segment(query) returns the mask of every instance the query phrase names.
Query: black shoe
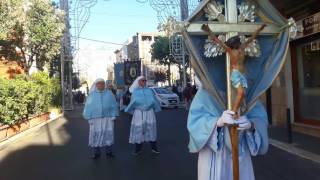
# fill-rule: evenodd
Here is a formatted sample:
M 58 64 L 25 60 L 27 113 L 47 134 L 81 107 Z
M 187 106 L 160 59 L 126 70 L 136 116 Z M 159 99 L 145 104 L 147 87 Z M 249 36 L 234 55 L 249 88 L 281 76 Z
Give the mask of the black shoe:
M 100 158 L 101 155 L 99 154 L 94 154 L 90 157 L 93 159 L 97 159 Z
M 142 153 L 142 150 L 137 150 L 139 151 L 136 150 L 132 152 L 132 155 L 137 156 Z
M 136 156 L 140 154 L 142 151 L 142 144 L 135 144 L 135 148 L 132 154 Z
M 152 148 L 151 151 L 156 154 L 160 154 L 160 151 L 156 148 Z
M 100 158 L 101 154 L 100 147 L 92 147 L 91 150 L 91 157 L 92 159 L 96 159 Z
M 115 157 L 113 153 L 111 151 L 110 153 L 106 153 L 107 158 L 114 158 Z
M 156 154 L 159 154 L 160 153 L 157 147 L 157 143 L 155 140 L 154 142 L 150 142 L 152 152 Z

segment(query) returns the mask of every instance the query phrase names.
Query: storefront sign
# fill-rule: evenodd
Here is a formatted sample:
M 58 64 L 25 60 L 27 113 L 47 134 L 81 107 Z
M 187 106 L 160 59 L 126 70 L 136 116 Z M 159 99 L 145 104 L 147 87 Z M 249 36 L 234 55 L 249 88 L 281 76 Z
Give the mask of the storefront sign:
M 296 39 L 299 38 L 313 34 L 320 32 L 320 12 L 313 15 L 301 20 L 296 22 L 298 30 L 298 31 Z
M 312 34 L 318 32 L 320 32 L 320 13 L 318 13 L 314 15 L 305 19 L 301 22 L 303 22 L 303 34 L 306 35 Z

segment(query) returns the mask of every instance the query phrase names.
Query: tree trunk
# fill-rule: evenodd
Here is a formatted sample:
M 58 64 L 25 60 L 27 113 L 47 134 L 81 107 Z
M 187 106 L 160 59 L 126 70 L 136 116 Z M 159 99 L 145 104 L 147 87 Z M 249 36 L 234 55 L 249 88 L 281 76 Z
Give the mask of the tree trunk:
M 27 73 L 28 73 L 29 69 L 28 65 L 27 64 L 27 59 L 24 49 L 23 51 L 23 47 L 19 46 L 17 46 L 20 50 L 22 54 L 21 60 L 18 62 L 18 64 L 22 69 L 23 67 L 24 72 Z

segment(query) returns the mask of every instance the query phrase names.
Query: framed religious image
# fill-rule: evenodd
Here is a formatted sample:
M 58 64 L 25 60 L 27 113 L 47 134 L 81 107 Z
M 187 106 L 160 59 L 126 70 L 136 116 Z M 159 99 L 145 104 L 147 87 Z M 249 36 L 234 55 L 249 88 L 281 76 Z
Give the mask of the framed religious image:
M 126 85 L 131 85 L 135 79 L 139 76 L 140 76 L 141 68 L 141 61 L 125 61 L 124 64 L 124 80 Z

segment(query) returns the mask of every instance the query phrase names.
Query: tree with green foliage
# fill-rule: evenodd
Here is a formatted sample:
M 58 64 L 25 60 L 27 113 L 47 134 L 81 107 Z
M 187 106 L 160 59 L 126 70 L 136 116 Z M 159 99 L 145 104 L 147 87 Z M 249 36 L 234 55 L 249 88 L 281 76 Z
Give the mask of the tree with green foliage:
M 157 60 L 159 64 L 165 65 L 169 67 L 168 68 L 167 74 L 169 82 L 169 86 L 171 86 L 170 75 L 171 64 L 173 63 L 172 58 L 170 55 L 169 45 L 169 41 L 168 37 L 164 37 L 160 36 L 159 37 L 158 36 L 153 44 L 152 43 L 151 50 L 152 60 Z
M 170 54 L 169 43 L 169 38 L 167 37 L 157 37 L 155 41 L 152 45 L 151 53 L 152 55 L 152 60 L 156 60 L 160 63 L 158 64 L 167 65 L 168 67 L 167 75 L 169 79 L 169 84 L 171 87 L 170 77 L 170 73 L 171 65 L 176 64 L 174 65 L 178 65 L 180 78 L 183 77 L 183 68 L 187 68 L 188 66 L 188 60 L 184 66 L 182 63 L 183 62 L 178 61 Z M 188 59 L 186 56 L 186 60 Z
M 24 33 L 20 31 L 22 31 L 22 27 L 25 22 L 25 12 L 24 0 L 8 0 L 4 1 L 0 1 L 0 56 L 5 58 L 9 60 L 14 60 L 18 61 L 21 59 L 19 55 L 16 51 L 17 44 L 20 44 L 23 40 Z
M 0 12 L 0 19 L 4 22 L 0 27 L 0 46 L 3 46 L 7 53 L 13 50 L 19 49 L 20 58 L 13 58 L 24 68 L 27 73 L 34 62 L 39 70 L 43 70 L 44 66 L 54 59 L 59 54 L 61 46 L 60 43 L 64 28 L 64 13 L 56 8 L 54 4 L 49 0 L 31 0 L 27 1 L 21 0 L 9 0 L 8 3 L 1 1 Z
M 14 28 L 17 24 L 19 24 L 23 23 L 24 19 L 25 19 L 23 13 L 24 15 L 24 0 L 1 0 L 0 3 L 0 40 L 7 40 L 8 34 L 11 33 Z
M 64 29 L 63 17 L 63 13 L 56 9 L 49 0 L 31 0 L 31 4 L 30 9 L 27 13 L 27 20 L 26 25 L 28 30 L 27 33 L 27 43 L 30 54 L 29 58 L 27 62 L 27 68 L 30 68 L 33 62 L 35 62 L 38 69 L 42 70 L 45 64 L 46 63 L 51 61 L 60 51 L 61 46 L 60 44 Z

